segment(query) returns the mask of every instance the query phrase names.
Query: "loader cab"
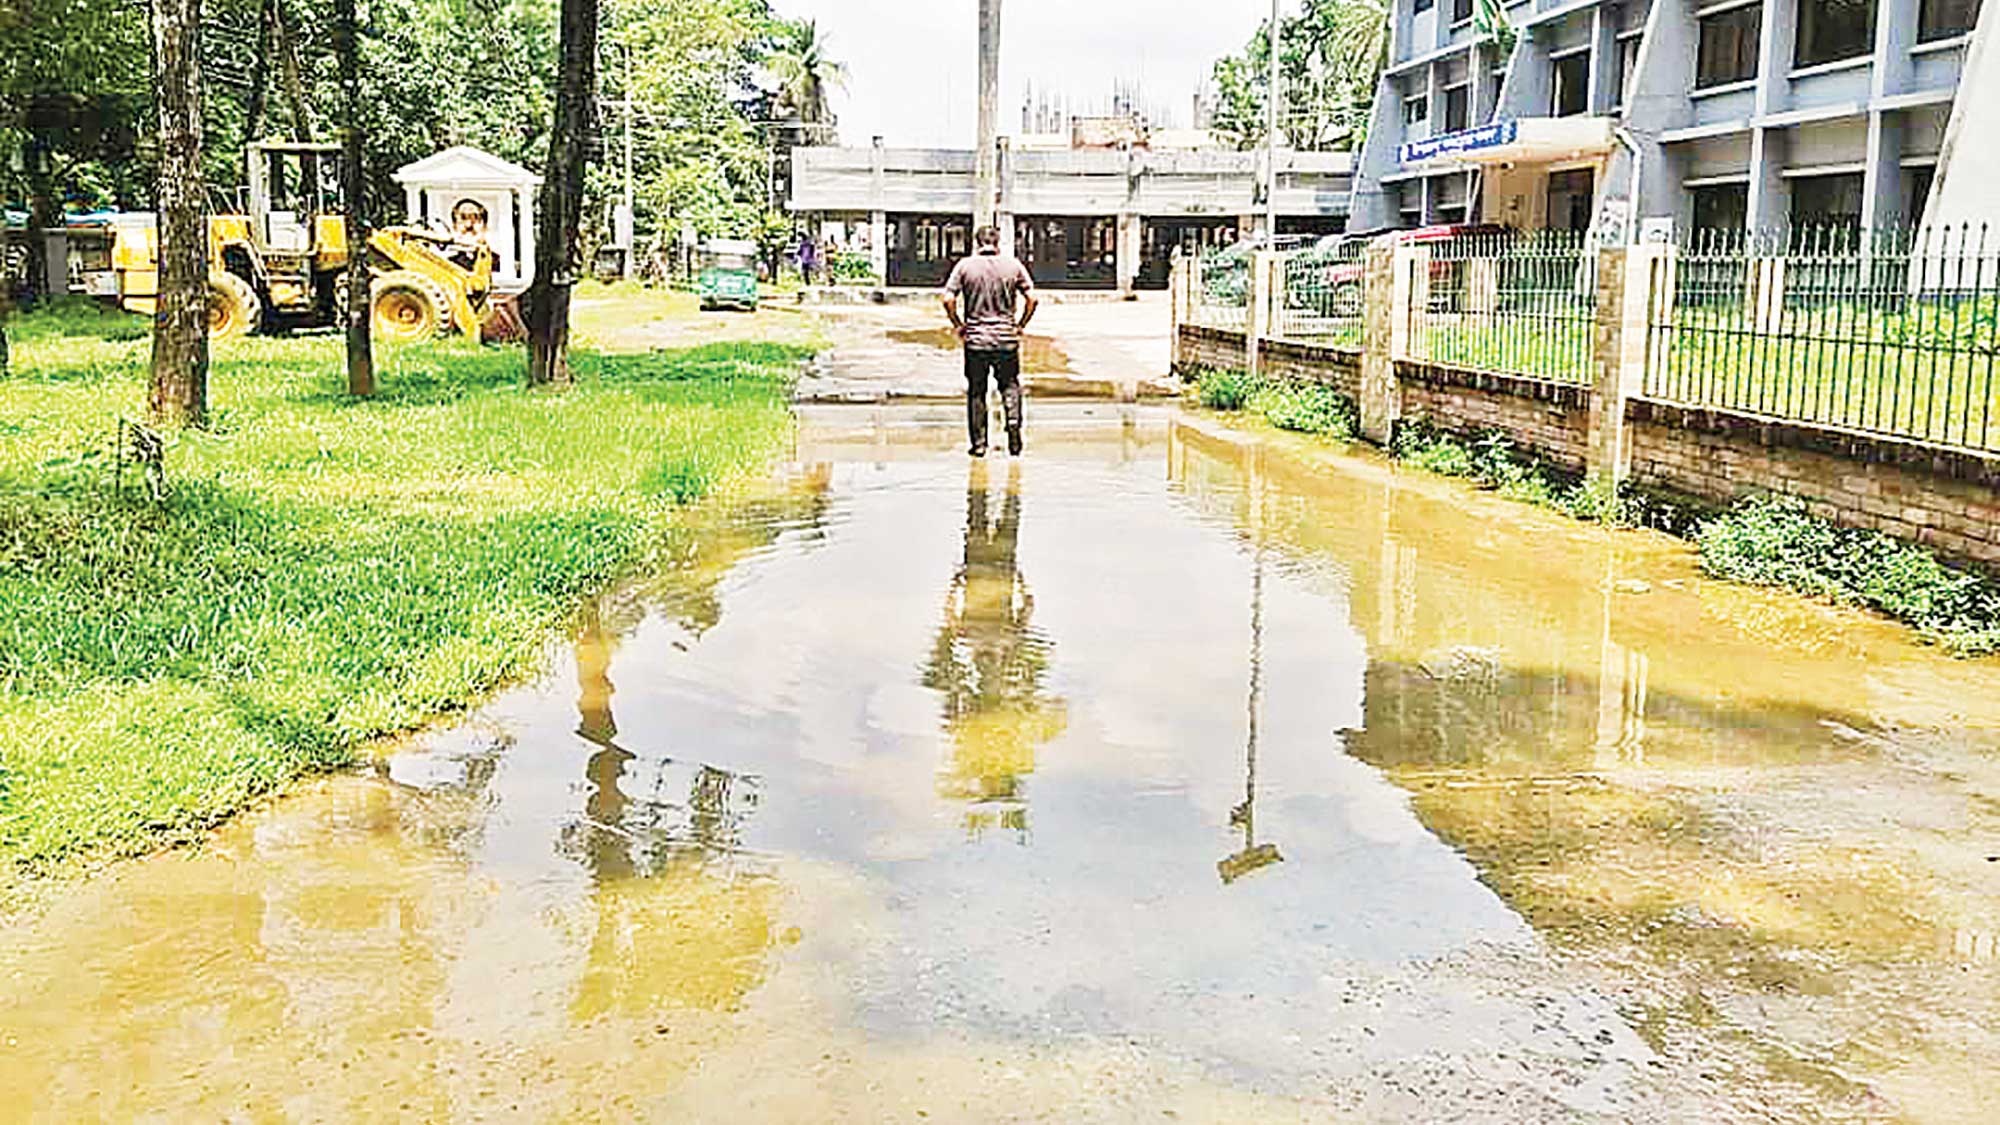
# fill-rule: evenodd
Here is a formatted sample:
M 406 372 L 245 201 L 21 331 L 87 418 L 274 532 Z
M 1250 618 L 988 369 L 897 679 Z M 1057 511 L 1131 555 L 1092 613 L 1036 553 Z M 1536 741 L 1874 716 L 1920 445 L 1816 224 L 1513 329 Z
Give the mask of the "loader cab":
M 338 218 L 342 210 L 339 146 L 330 144 L 266 142 L 248 146 L 247 157 L 247 195 L 244 211 L 253 228 L 253 236 L 266 251 L 288 254 L 313 254 L 328 233 L 320 223 L 323 218 Z

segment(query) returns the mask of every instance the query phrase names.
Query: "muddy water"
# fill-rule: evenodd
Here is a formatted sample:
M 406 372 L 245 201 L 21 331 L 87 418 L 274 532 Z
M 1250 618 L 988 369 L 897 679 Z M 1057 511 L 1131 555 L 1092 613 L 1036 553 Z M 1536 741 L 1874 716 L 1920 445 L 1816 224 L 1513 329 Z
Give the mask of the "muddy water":
M 1864 618 L 1698 580 L 1680 546 L 1639 535 L 1608 536 L 1426 478 L 1149 410 L 1065 406 L 1037 412 L 1030 459 L 967 464 L 951 411 L 836 409 L 808 414 L 788 481 L 705 537 L 680 566 L 594 605 L 547 675 L 357 776 L 332 779 L 223 831 L 208 849 L 131 865 L 68 892 L 0 937 L 0 1106 L 39 1118 L 1020 1121 L 1994 1119 L 2000 1017 L 2000 696 L 1992 665 L 1953 663 Z

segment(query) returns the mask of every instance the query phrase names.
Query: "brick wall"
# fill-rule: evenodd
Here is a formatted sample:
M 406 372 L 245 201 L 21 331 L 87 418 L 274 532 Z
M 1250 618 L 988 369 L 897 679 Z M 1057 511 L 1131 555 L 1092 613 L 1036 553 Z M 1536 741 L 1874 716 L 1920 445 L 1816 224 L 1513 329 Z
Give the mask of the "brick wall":
M 1244 333 L 1184 324 L 1180 326 L 1173 357 L 1175 371 L 1191 367 L 1223 369 L 1242 369 L 1248 367 Z
M 1530 455 L 1579 474 L 1587 467 L 1590 388 L 1503 374 L 1424 364 L 1399 364 L 1397 372 L 1402 394 L 1402 418 L 1421 419 L 1442 430 L 1466 436 L 1496 430 Z
M 1636 399 L 1628 407 L 1632 426 L 1632 478 L 1635 483 L 1721 505 L 1754 493 L 1784 493 L 1804 498 L 1815 515 L 1846 526 L 1871 528 L 1933 548 L 1941 554 L 1989 566 L 2000 563 L 2000 457 L 1907 441 Z
M 1361 357 L 1359 348 L 1332 347 L 1268 339 L 1260 342 L 1266 375 L 1291 381 L 1325 383 L 1348 398 L 1358 397 Z M 1197 367 L 1240 369 L 1248 367 L 1244 333 L 1182 324 L 1176 344 L 1174 359 L 1176 368 Z
M 1265 340 L 1262 345 L 1265 372 L 1268 376 L 1296 382 L 1314 382 L 1326 384 L 1350 400 L 1359 399 L 1361 349 L 1323 346 L 1276 340 Z

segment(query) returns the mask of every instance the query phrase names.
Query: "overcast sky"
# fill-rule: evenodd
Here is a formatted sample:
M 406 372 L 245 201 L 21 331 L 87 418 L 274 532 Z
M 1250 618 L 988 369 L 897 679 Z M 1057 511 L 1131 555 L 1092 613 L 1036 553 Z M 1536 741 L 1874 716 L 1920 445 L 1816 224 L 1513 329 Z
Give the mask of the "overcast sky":
M 1192 96 L 1218 56 L 1240 50 L 1269 14 L 1269 0 L 1004 0 L 1002 133 L 1018 133 L 1026 85 L 1065 92 L 1080 109 L 1109 101 L 1117 80 L 1141 81 L 1149 101 L 1167 113 L 1167 125 L 1188 126 Z M 843 143 L 861 145 L 880 134 L 893 146 L 972 147 L 976 125 L 976 0 L 774 0 L 774 7 L 787 16 L 817 18 L 835 58 L 849 65 L 850 89 L 836 100 Z M 1296 0 L 1284 0 L 1285 11 L 1296 11 Z

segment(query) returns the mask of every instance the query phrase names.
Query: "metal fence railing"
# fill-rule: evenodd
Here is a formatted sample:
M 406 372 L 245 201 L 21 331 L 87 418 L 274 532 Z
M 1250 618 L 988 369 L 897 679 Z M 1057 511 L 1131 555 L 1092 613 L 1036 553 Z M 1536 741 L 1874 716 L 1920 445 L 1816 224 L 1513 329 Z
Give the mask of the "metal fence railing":
M 1971 228 L 1863 233 L 1844 227 L 1767 236 L 1706 231 L 1690 239 L 1675 258 L 1656 265 L 1656 299 L 1648 336 L 1646 394 L 1672 402 L 1723 408 L 1978 449 L 2000 449 L 2000 413 L 1995 404 L 1996 347 L 2000 342 L 2000 235 Z
M 1412 352 L 1432 362 L 1579 383 L 1590 381 L 1596 324 L 1596 261 L 1593 244 L 1582 232 L 1549 231 L 1530 234 L 1508 233 L 1469 235 L 1429 246 L 1428 264 L 1419 259 L 1420 276 L 1413 278 Z
M 1203 255 L 1196 263 L 1196 283 L 1189 313 L 1192 323 L 1209 328 L 1236 331 L 1248 331 L 1251 293 L 1251 260 L 1248 255 L 1224 251 Z
M 1344 347 L 1357 347 L 1362 343 L 1365 302 L 1365 266 L 1358 242 L 1344 255 L 1303 252 L 1287 256 L 1283 263 L 1275 321 L 1276 334 L 1280 339 Z

